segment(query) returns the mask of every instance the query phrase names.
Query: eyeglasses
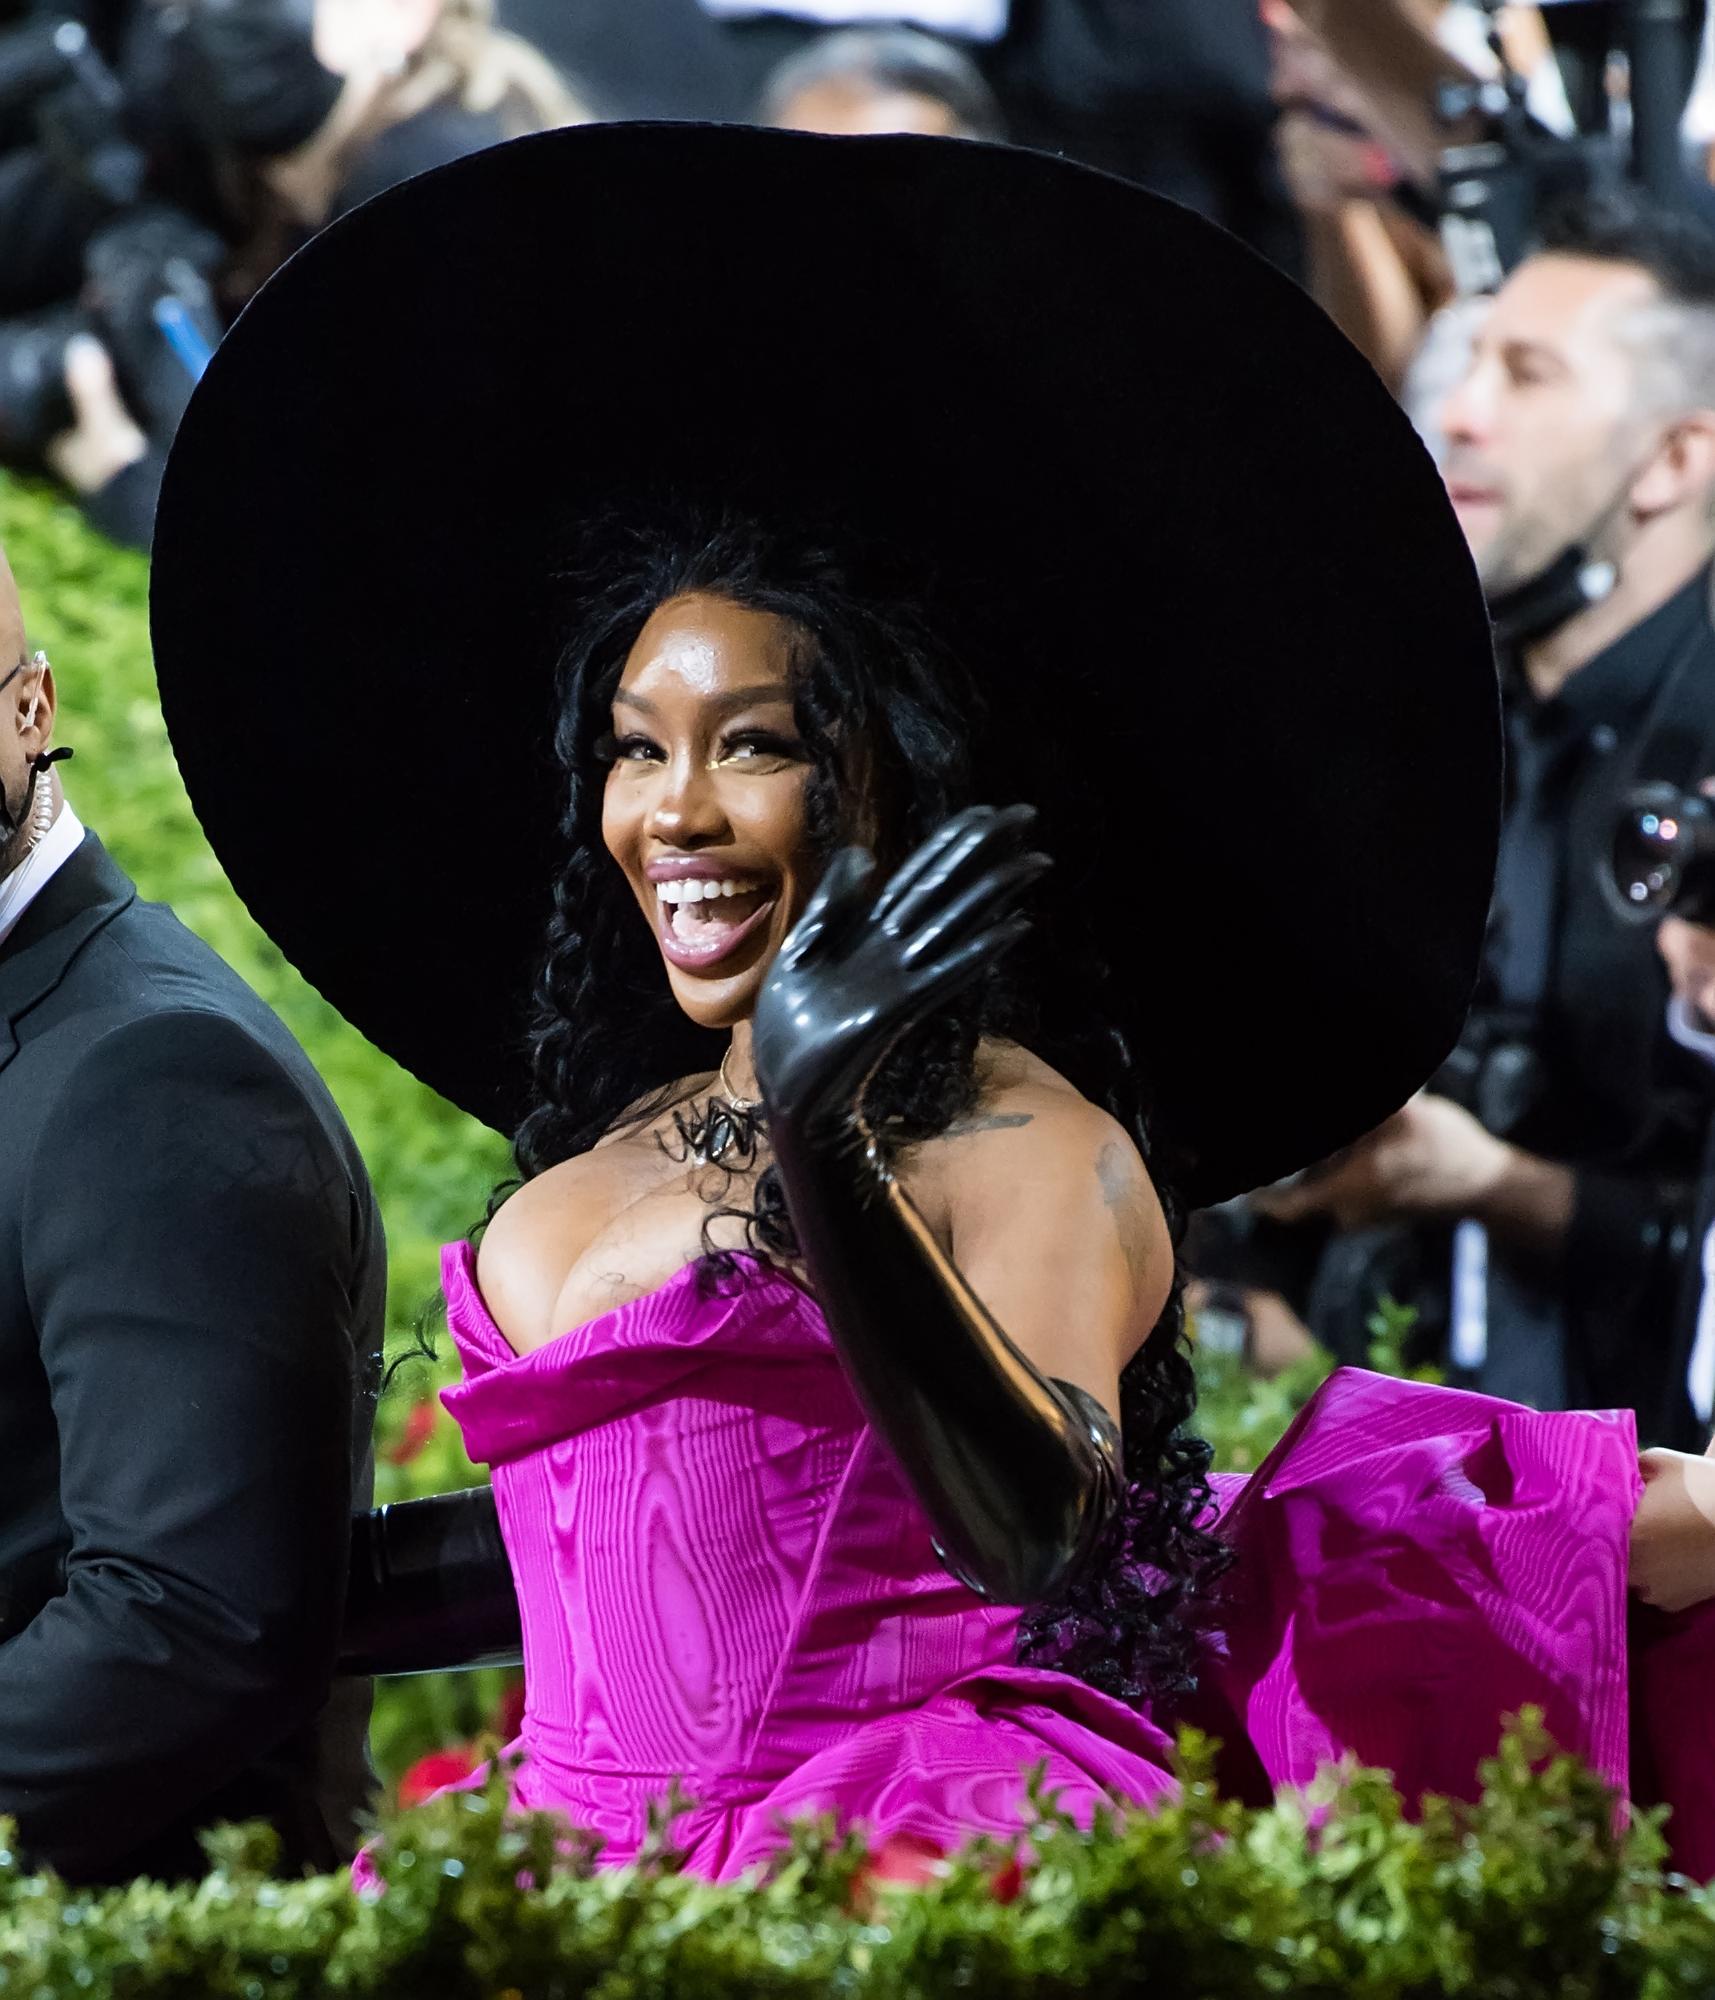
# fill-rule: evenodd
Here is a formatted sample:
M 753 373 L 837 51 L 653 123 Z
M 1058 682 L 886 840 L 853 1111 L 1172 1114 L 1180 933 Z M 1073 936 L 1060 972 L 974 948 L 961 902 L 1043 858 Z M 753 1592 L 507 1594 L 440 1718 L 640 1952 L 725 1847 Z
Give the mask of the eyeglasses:
M 21 674 L 27 671 L 46 672 L 50 663 L 45 652 L 38 650 L 29 658 L 21 661 L 0 679 L 0 692 Z

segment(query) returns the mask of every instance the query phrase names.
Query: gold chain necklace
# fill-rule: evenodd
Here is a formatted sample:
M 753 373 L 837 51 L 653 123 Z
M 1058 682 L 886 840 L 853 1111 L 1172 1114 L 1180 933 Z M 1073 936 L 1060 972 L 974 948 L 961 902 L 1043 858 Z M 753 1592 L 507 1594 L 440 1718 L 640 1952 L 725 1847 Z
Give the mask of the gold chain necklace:
M 717 1079 L 720 1094 L 735 1112 L 751 1112 L 758 1108 L 761 1102 L 760 1098 L 741 1098 L 733 1090 L 727 1076 L 727 1066 L 733 1051 L 731 1043 L 723 1056 Z

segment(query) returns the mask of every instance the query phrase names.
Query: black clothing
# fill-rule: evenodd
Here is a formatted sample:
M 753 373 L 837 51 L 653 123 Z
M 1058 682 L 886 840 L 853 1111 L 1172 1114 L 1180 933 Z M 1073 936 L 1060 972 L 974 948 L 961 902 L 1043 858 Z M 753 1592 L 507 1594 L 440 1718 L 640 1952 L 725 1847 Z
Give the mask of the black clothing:
M 110 204 L 69 175 L 38 146 L 20 146 L 0 154 L 0 316 L 26 313 L 68 302 L 76 296 L 83 284 L 85 250 L 93 234 L 112 214 Z
M 511 135 L 498 112 L 471 113 L 455 103 L 437 103 L 378 134 L 352 162 L 337 195 L 329 219 L 334 220 L 365 201 L 408 178 L 505 140 Z
M 1600 881 L 1619 798 L 1636 781 L 1661 778 L 1692 786 L 1715 765 L 1715 634 L 1710 623 L 1708 572 L 1704 572 L 1570 679 L 1552 700 L 1538 703 L 1516 676 L 1508 705 L 1509 785 L 1485 984 L 1477 1002 L 1516 1022 L 1540 1061 L 1540 1079 L 1505 1135 L 1535 1154 L 1574 1165 L 1577 1187 L 1571 1224 L 1558 1269 L 1532 1271 L 1491 1243 L 1489 1356 L 1478 1377 L 1481 1386 L 1550 1406 L 1619 1404 L 1650 1412 L 1659 1406 L 1668 1360 L 1674 1293 L 1686 1249 L 1697 1164 L 1709 1121 L 1709 1083 L 1702 1065 L 1672 1042 L 1664 1025 L 1669 986 L 1650 929 L 1623 926 L 1606 903 Z
M 1714 1130 L 1705 1153 L 1696 1199 L 1693 1205 L 1677 1295 L 1672 1341 L 1660 1408 L 1647 1425 L 1647 1440 L 1684 1451 L 1703 1452 L 1710 1442 L 1710 1427 L 1692 1404 L 1688 1376 L 1706 1284 L 1703 1246 L 1715 1226 L 1715 1134 Z
M 382 1331 L 385 1271 L 381 1225 L 362 1164 L 334 1105 L 301 1050 L 263 1003 L 165 908 L 146 904 L 91 835 L 32 903 L 0 951 L 0 1811 L 17 1817 L 26 1851 L 81 1879 L 201 1870 L 193 1831 L 214 1821 L 266 1816 L 282 1830 L 288 1860 L 328 1867 L 346 1856 L 365 1787 L 366 1683 L 329 1693 L 346 1582 L 351 1511 L 368 1503 L 373 1387 Z
M 1683 1377 L 1699 1283 L 1693 1215 L 1715 1075 L 1667 1034 L 1668 983 L 1651 928 L 1625 926 L 1607 904 L 1600 881 L 1620 796 L 1636 782 L 1665 778 L 1689 788 L 1715 769 L 1715 645 L 1707 570 L 1567 681 L 1555 698 L 1538 703 L 1515 669 L 1507 677 L 1508 793 L 1484 972 L 1463 1046 L 1497 1045 L 1478 1088 L 1469 1069 L 1446 1071 L 1436 1084 L 1525 1150 L 1575 1168 L 1575 1203 L 1562 1255 L 1545 1265 L 1487 1241 L 1486 1359 L 1459 1380 L 1540 1407 L 1633 1407 L 1646 1439 L 1686 1435 Z M 1364 1360 L 1367 1320 L 1384 1291 L 1420 1309 L 1422 1358 L 1449 1359 L 1455 1234 L 1450 1224 L 1400 1224 L 1346 1234 L 1215 1215 L 1202 1222 L 1188 1256 L 1200 1276 L 1281 1288 L 1341 1360 Z M 1311 1275 L 1292 1261 L 1308 1252 Z
M 1014 139 L 1114 172 L 1179 200 L 1231 229 L 1289 271 L 1299 268 L 1298 231 L 1273 158 L 1268 42 L 1255 0 L 1013 0 L 1007 32 L 995 45 L 965 45 L 996 93 Z M 790 19 L 716 20 L 690 0 L 503 0 L 502 19 L 560 61 L 602 116 L 620 119 L 684 118 L 741 121 L 754 117 L 768 72 L 826 30 Z
M 1222 223 L 1286 269 L 1297 268 L 1297 231 L 1275 162 L 1268 36 L 1254 0 L 1014 0 L 1011 26 L 984 66 L 1020 141 L 1057 151 L 1153 188 Z
M 81 497 L 82 510 L 92 526 L 115 543 L 147 551 L 149 547 L 167 451 L 160 443 L 149 441 L 143 455 L 100 488 Z

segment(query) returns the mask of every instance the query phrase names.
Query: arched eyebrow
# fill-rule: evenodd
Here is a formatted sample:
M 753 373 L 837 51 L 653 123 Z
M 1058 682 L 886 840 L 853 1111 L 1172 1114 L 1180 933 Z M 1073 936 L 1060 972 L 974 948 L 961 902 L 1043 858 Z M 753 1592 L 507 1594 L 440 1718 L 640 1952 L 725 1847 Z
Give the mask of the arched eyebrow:
M 710 704 L 722 713 L 735 711 L 744 707 L 766 703 L 790 704 L 792 697 L 790 689 L 782 682 L 770 682 L 726 691 L 709 697 Z M 613 697 L 613 706 L 628 705 L 647 717 L 658 713 L 657 706 L 646 698 L 622 688 L 616 690 Z

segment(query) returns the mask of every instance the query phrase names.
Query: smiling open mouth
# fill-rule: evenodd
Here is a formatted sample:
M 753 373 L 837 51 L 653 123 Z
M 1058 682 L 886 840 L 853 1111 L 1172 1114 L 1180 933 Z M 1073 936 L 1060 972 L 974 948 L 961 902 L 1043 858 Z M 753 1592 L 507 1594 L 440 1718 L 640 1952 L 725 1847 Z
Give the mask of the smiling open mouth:
M 717 880 L 689 878 L 656 883 L 658 937 L 664 954 L 672 964 L 686 970 L 705 970 L 724 961 L 761 926 L 774 906 L 775 894 L 771 886 L 732 878 Z

